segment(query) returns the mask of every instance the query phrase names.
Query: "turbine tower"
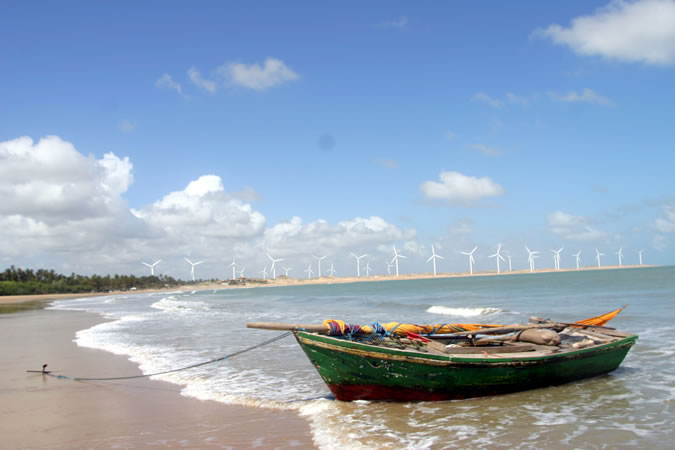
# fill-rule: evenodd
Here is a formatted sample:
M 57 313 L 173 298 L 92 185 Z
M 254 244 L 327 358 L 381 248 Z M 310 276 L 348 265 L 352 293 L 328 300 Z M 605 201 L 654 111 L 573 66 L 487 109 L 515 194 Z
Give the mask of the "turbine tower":
M 509 272 L 512 272 L 512 256 L 511 255 L 507 256 L 507 257 L 509 261 Z
M 644 252 L 644 249 L 642 249 L 638 251 L 639 257 L 639 264 L 642 265 L 643 265 L 642 253 Z
M 496 258 L 497 266 L 497 271 L 499 275 L 500 273 L 500 264 L 499 260 L 506 261 L 500 253 L 502 244 L 500 242 L 498 245 L 497 251 L 495 254 L 491 255 L 489 255 L 489 258 L 495 257 Z
M 359 256 L 353 253 L 351 253 L 351 256 L 355 257 L 356 261 L 357 275 L 357 277 L 360 277 L 360 259 L 365 258 L 363 257 L 369 256 L 366 254 Z
M 272 274 L 273 279 L 277 278 L 276 277 L 275 264 L 278 262 L 284 261 L 284 259 L 275 259 L 267 253 L 266 254 L 271 261 L 272 263 L 270 270 Z
M 334 276 L 336 272 L 334 268 L 334 264 L 332 262 L 331 265 L 328 271 L 331 277 L 335 277 Z
M 552 250 L 552 251 L 554 254 L 554 262 L 555 270 L 558 271 L 560 270 L 560 253 L 563 249 L 565 247 L 561 247 L 561 248 L 556 251 L 557 250 Z
M 538 257 L 537 255 L 540 251 L 531 251 L 526 245 L 525 247 L 528 253 L 528 260 L 530 268 L 530 272 L 534 272 L 535 268 L 535 266 L 534 259 Z
M 432 243 L 432 254 L 431 256 L 426 262 L 432 261 L 433 263 L 433 272 L 435 277 L 437 275 L 436 264 L 436 260 L 437 258 L 444 259 L 446 258 L 436 254 L 435 253 L 434 245 Z
M 261 273 L 263 276 L 263 280 L 266 280 L 267 272 L 267 270 L 266 265 L 263 270 L 258 273 Z
M 475 261 L 473 257 L 473 253 L 477 250 L 477 246 L 475 247 L 474 247 L 472 251 L 468 252 L 459 252 L 462 254 L 469 256 L 469 260 L 470 274 L 474 273 L 473 272 L 472 268 Z
M 327 256 L 318 257 L 313 255 L 311 255 L 313 258 L 317 260 L 318 264 L 318 277 L 321 278 L 321 260 L 325 259 Z
M 393 263 L 392 265 L 388 260 L 385 260 L 385 262 L 387 266 L 388 275 L 391 275 L 391 268 L 393 267 Z
M 372 270 L 369 265 L 369 262 L 367 262 L 367 264 L 365 268 L 366 272 L 366 276 L 369 277 L 370 273 L 371 269 Z
M 391 262 L 394 263 L 395 263 L 396 273 L 396 277 L 399 277 L 399 266 L 398 262 L 399 258 L 407 258 L 406 256 L 398 254 L 398 253 L 394 245 L 393 247 L 394 253 L 394 257 Z
M 577 252 L 579 253 L 573 255 L 576 259 L 576 270 L 580 270 L 580 257 L 581 251 Z
M 311 276 L 313 273 L 311 266 L 311 262 L 308 267 L 304 272 L 308 273 L 308 279 L 311 279 Z
M 595 248 L 597 264 L 597 267 L 601 267 L 601 261 L 600 256 L 604 256 L 604 254 L 600 252 L 599 252 L 597 248 Z
M 619 250 L 616 254 L 618 255 L 619 263 L 620 268 L 622 265 L 622 259 L 623 255 L 622 248 L 621 246 Z
M 239 272 L 239 277 L 242 278 L 243 278 L 243 275 L 245 268 L 244 266 Z
M 142 264 L 150 268 L 151 276 L 154 276 L 154 268 L 160 261 L 161 263 L 161 259 L 159 260 L 158 260 L 152 264 L 147 264 L 149 263 L 142 262 Z
M 226 267 L 232 267 L 232 280 L 235 280 L 236 276 L 236 270 L 235 272 L 236 266 L 235 259 L 233 255 L 233 259 L 231 264 Z
M 183 258 L 191 265 L 191 275 L 192 281 L 195 281 L 195 266 L 196 266 L 206 261 L 201 261 L 193 263 L 192 261 L 191 261 L 186 257 Z
M 291 269 L 292 271 L 292 267 L 290 268 L 288 268 L 284 266 L 283 268 L 285 272 L 285 275 L 288 279 L 288 274 Z

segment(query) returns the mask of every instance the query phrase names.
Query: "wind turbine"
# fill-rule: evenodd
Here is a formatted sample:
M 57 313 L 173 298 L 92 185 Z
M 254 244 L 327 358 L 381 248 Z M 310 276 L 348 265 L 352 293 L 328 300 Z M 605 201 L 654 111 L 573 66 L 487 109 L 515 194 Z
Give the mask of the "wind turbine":
M 642 249 L 638 251 L 639 257 L 639 264 L 642 265 L 643 265 L 642 253 L 644 252 L 644 249 Z
M 622 264 L 622 259 L 623 255 L 622 248 L 621 246 L 619 250 L 616 254 L 618 255 L 619 259 L 619 265 L 621 268 Z
M 392 263 L 396 262 L 395 263 L 396 273 L 396 277 L 399 277 L 399 267 L 398 262 L 399 258 L 407 258 L 406 256 L 398 254 L 397 250 L 396 250 L 395 246 L 393 246 L 394 254 L 394 258 L 392 259 Z
M 226 267 L 232 267 L 232 279 L 233 281 L 236 277 L 236 271 L 235 273 L 236 266 L 235 259 L 233 255 L 233 259 L 231 264 Z
M 535 266 L 534 259 L 539 256 L 535 256 L 540 252 L 538 251 L 531 251 L 526 245 L 525 247 L 528 253 L 528 260 L 530 267 L 530 272 L 534 272 L 535 268 Z
M 577 252 L 579 253 L 573 255 L 576 259 L 576 269 L 579 270 L 580 268 L 580 257 L 581 251 Z
M 509 272 L 512 272 L 512 256 L 511 255 L 507 256 L 507 257 L 509 261 Z
M 142 264 L 148 267 L 150 267 L 151 275 L 152 276 L 154 276 L 154 268 L 160 261 L 161 263 L 161 259 L 159 260 L 158 260 L 152 264 L 147 264 L 149 263 L 142 262 Z
M 604 254 L 600 252 L 599 252 L 597 248 L 595 248 L 597 264 L 598 267 L 601 267 L 601 263 L 600 256 L 604 256 Z
M 497 271 L 499 275 L 500 273 L 500 265 L 499 260 L 506 261 L 500 253 L 501 249 L 501 243 L 498 244 L 497 252 L 494 254 L 489 256 L 489 258 L 495 257 L 496 258 L 497 266 Z
M 308 269 L 307 268 L 304 272 L 308 273 L 308 277 L 306 278 L 311 279 L 311 276 L 313 273 L 311 266 L 311 264 L 309 264 Z
M 331 265 L 329 269 L 329 273 L 331 277 L 334 277 L 334 275 L 336 272 L 334 268 L 334 264 L 332 262 Z
M 432 261 L 433 263 L 433 272 L 435 277 L 437 275 L 436 264 L 436 260 L 437 258 L 444 259 L 446 258 L 436 254 L 435 253 L 434 245 L 432 245 L 432 254 L 431 256 L 426 262 Z
M 277 278 L 276 277 L 275 264 L 278 262 L 284 261 L 284 259 L 275 259 L 267 253 L 266 254 L 270 260 L 271 260 L 272 264 L 270 269 L 272 274 L 273 279 Z
M 293 269 L 291 268 L 293 267 L 289 268 L 288 268 L 284 266 L 283 268 L 285 272 L 285 275 L 288 279 L 288 272 Z
M 245 268 L 244 266 L 239 272 L 239 277 L 242 278 L 243 278 L 243 275 Z
M 391 275 L 391 268 L 393 267 L 393 263 L 392 265 L 388 260 L 385 260 L 385 262 L 387 266 L 388 275 Z
M 310 255 L 317 260 L 318 264 L 318 277 L 321 278 L 321 260 L 325 259 L 327 256 L 318 257 L 313 255 Z
M 477 250 L 477 246 L 475 247 L 474 247 L 472 251 L 468 252 L 459 252 L 462 254 L 469 256 L 469 258 L 470 274 L 473 274 L 472 267 L 475 262 L 474 258 L 473 257 L 473 253 Z
M 366 272 L 366 276 L 369 277 L 370 273 L 371 269 L 372 270 L 369 265 L 369 262 L 367 262 L 367 264 L 365 268 Z
M 366 254 L 359 256 L 353 253 L 350 254 L 354 257 L 355 257 L 356 261 L 357 275 L 357 277 L 360 277 L 360 259 L 365 257 L 369 255 Z
M 191 265 L 191 273 L 192 281 L 195 281 L 195 266 L 196 266 L 206 261 L 201 261 L 193 263 L 192 261 L 191 261 L 186 257 L 183 258 Z
M 263 280 L 266 280 L 267 272 L 267 270 L 266 265 L 263 270 L 258 273 L 261 273 L 263 276 Z
M 557 250 L 552 250 L 552 251 L 554 254 L 554 260 L 555 270 L 559 271 L 560 269 L 560 253 L 563 249 L 565 247 L 561 247 L 561 248 L 556 251 Z

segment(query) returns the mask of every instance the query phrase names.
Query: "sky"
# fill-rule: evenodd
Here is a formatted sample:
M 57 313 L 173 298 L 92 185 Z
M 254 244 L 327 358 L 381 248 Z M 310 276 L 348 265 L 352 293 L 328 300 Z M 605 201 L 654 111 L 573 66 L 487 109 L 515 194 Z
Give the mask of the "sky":
M 248 278 L 270 269 L 269 254 L 294 277 L 317 276 L 316 256 L 322 256 L 322 275 L 333 264 L 337 276 L 356 275 L 355 253 L 377 274 L 386 274 L 397 247 L 400 273 L 431 272 L 431 247 L 445 259 L 437 260 L 438 272 L 468 271 L 467 252 L 476 247 L 474 271 L 495 270 L 497 245 L 515 270 L 528 267 L 526 247 L 539 253 L 536 268 L 554 267 L 553 251 L 562 248 L 560 267 L 575 267 L 577 251 L 582 266 L 596 265 L 597 248 L 603 265 L 618 264 L 618 249 L 623 248 L 623 264 L 637 264 L 640 249 L 646 264 L 675 265 L 675 1 L 353 2 L 168 1 L 60 2 L 30 1 L 0 3 L 0 267 L 50 268 L 62 273 L 148 275 L 147 264 L 162 259 L 154 271 L 184 279 L 190 278 L 190 261 L 205 261 L 194 269 L 198 278 L 232 278 L 232 258 Z

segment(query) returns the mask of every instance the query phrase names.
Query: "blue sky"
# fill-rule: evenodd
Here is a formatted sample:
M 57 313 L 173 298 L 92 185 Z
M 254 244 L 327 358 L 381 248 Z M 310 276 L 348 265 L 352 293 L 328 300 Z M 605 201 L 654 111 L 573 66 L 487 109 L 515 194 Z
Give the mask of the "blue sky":
M 295 268 L 289 274 L 300 277 L 315 255 L 328 255 L 323 269 L 333 263 L 341 276 L 356 272 L 350 252 L 367 253 L 374 272 L 383 274 L 396 246 L 408 258 L 400 264 L 401 272 L 430 271 L 431 244 L 447 259 L 439 262 L 439 271 L 467 271 L 465 252 L 477 245 L 475 270 L 495 270 L 493 255 L 499 242 L 517 269 L 527 267 L 525 245 L 542 252 L 537 267 L 553 267 L 552 250 L 562 247 L 561 268 L 575 265 L 572 254 L 582 250 L 581 265 L 595 265 L 595 247 L 605 254 L 603 264 L 618 263 L 616 252 L 624 247 L 624 264 L 637 263 L 637 250 L 645 248 L 645 264 L 673 264 L 675 221 L 675 122 L 675 1 L 606 2 L 336 2 L 24 2 L 4 2 L 0 30 L 0 190 L 5 201 L 0 210 L 3 239 L 0 263 L 86 273 L 147 273 L 140 261 L 163 260 L 156 270 L 186 279 L 190 271 L 183 257 L 205 261 L 197 276 L 224 278 L 233 255 L 249 277 L 269 265 L 265 251 Z

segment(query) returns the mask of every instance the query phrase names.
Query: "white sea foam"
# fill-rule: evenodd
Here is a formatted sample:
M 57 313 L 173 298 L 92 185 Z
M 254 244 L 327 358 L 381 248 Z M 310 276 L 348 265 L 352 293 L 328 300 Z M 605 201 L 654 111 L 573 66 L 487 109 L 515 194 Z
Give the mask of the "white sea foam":
M 504 312 L 502 309 L 486 307 L 468 308 L 464 308 L 460 307 L 456 308 L 434 305 L 427 309 L 426 312 L 436 314 L 460 317 L 474 317 L 495 314 Z
M 152 304 L 151 307 L 157 309 L 167 312 L 185 312 L 206 311 L 210 310 L 209 305 L 203 302 L 193 301 L 185 301 L 177 300 L 175 296 L 168 296 Z

